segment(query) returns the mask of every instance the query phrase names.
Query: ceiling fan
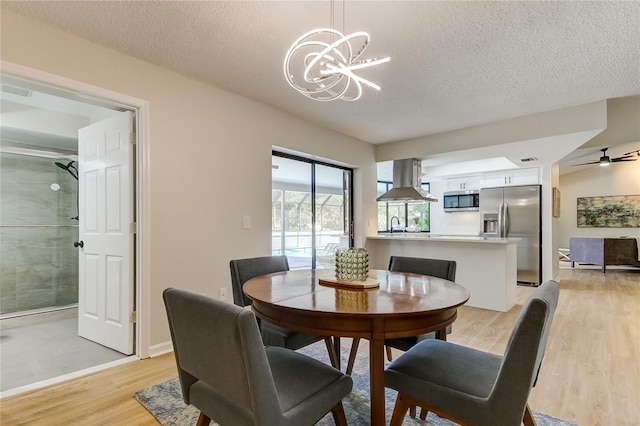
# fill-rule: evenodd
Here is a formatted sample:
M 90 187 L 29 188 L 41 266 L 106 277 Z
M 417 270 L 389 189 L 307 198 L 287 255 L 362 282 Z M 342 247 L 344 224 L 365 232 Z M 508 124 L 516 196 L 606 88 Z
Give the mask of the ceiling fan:
M 574 166 L 588 165 L 593 164 L 598 164 L 601 166 L 607 166 L 614 162 L 631 161 L 635 161 L 639 158 L 632 158 L 640 156 L 640 150 L 634 151 L 629 152 L 621 156 L 622 157 L 611 158 L 606 154 L 607 148 L 601 149 L 602 155 L 598 161 L 576 164 Z

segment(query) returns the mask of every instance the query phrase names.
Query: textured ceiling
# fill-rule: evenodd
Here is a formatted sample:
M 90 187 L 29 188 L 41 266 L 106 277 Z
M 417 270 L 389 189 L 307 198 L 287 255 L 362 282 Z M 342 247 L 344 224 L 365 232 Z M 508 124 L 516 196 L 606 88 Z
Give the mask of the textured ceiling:
M 382 92 L 369 91 L 357 102 L 318 102 L 307 99 L 288 86 L 283 76 L 283 58 L 291 43 L 305 31 L 330 24 L 330 1 L 149 1 L 105 2 L 1 1 L 2 7 L 47 23 L 139 58 L 274 106 L 311 121 L 372 143 L 391 142 L 604 99 L 640 94 L 640 1 L 581 2 L 575 1 L 549 2 L 360 1 L 336 2 L 336 29 L 342 29 L 341 9 L 344 5 L 345 31 L 368 30 L 373 38 L 363 57 L 391 56 L 391 62 L 362 72 L 362 76 L 382 85 Z

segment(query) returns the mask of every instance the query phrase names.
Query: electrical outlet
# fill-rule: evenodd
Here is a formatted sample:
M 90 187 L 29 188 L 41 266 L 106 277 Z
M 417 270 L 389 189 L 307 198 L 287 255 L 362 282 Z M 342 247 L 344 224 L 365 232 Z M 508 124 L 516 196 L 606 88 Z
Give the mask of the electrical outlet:
M 223 301 L 227 301 L 227 288 L 225 287 L 219 289 L 219 299 Z

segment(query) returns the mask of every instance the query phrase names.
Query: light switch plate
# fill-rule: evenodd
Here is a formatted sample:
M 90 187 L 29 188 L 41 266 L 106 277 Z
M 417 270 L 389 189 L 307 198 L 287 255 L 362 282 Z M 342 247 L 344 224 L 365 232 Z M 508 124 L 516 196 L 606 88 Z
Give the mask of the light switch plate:
M 247 215 L 245 215 L 243 216 L 242 225 L 243 229 L 250 229 L 251 227 L 251 217 Z

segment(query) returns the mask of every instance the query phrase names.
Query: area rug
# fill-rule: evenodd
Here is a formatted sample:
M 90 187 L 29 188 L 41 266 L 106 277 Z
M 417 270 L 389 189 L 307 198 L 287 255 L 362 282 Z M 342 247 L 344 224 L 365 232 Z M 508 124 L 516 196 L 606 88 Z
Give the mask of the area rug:
M 182 399 L 179 381 L 175 378 L 139 391 L 134 394 L 134 398 L 140 402 L 163 426 L 186 426 L 195 425 L 200 412 L 192 406 L 185 405 Z M 367 354 L 358 354 L 352 374 L 354 384 L 352 392 L 344 398 L 343 403 L 348 424 L 352 426 L 370 425 L 368 359 Z M 403 424 L 408 425 L 437 426 L 452 426 L 456 424 L 441 418 L 430 412 L 425 421 L 407 416 Z M 329 364 L 326 348 L 322 341 L 298 351 Z M 538 426 L 575 426 L 574 424 L 540 413 L 533 413 Z M 396 397 L 396 392 L 390 389 L 385 389 L 387 418 L 390 419 Z M 316 424 L 320 426 L 334 426 L 332 415 L 328 414 Z M 341 354 L 342 366 L 346 365 L 349 353 L 344 347 Z

